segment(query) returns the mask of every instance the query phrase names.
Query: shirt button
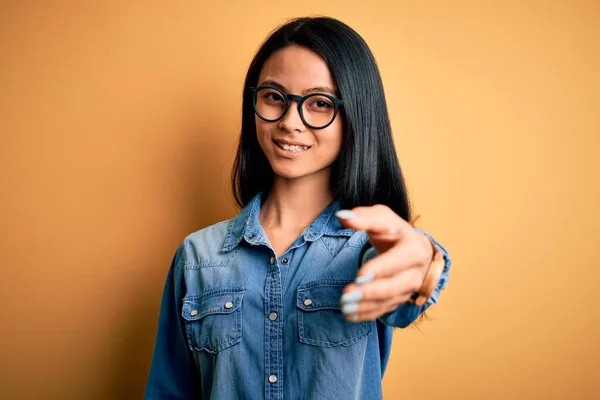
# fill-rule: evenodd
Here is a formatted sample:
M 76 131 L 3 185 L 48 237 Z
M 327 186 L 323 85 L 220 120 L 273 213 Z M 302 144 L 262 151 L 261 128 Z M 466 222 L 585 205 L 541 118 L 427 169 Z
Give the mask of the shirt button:
M 192 310 L 190 313 L 191 316 L 196 316 L 198 313 L 198 311 L 196 310 Z
M 276 320 L 278 316 L 277 313 L 273 312 L 269 314 L 269 318 L 271 321 L 275 321 Z
M 249 239 L 253 239 L 257 236 L 255 234 L 251 234 L 250 236 L 249 234 Z
M 269 262 L 270 262 L 271 265 L 275 264 L 276 259 L 274 258 L 276 257 L 271 257 Z
M 284 264 L 288 264 L 289 260 L 288 258 L 283 258 L 282 263 Z
M 269 378 L 268 377 L 270 383 L 276 383 L 277 381 L 277 376 L 275 375 L 270 375 Z
M 304 300 L 304 305 L 306 306 L 310 306 L 312 305 L 312 301 L 311 299 L 308 299 Z
M 233 303 L 232 302 L 228 302 L 225 304 L 225 308 L 227 309 L 231 309 L 233 307 Z

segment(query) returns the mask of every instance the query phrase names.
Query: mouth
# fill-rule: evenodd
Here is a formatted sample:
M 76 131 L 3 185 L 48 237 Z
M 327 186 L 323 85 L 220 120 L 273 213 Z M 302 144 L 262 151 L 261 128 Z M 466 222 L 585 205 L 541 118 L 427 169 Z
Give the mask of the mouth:
M 300 144 L 285 142 L 286 141 L 273 140 L 274 144 L 279 148 L 285 151 L 293 153 L 301 153 L 306 151 L 312 147 Z

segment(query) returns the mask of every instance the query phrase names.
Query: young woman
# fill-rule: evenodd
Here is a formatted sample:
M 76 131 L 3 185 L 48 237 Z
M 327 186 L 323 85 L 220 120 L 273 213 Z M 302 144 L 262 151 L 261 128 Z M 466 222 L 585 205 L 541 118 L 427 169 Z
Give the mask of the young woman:
M 346 24 L 331 18 L 300 18 L 283 25 L 268 38 L 254 58 L 246 75 L 241 135 L 233 172 L 233 190 L 241 211 L 238 216 L 189 235 L 178 248 L 169 271 L 161 305 L 158 333 L 145 399 L 381 399 L 381 381 L 390 353 L 393 327 L 407 327 L 437 299 L 447 280 L 450 260 L 445 250 L 425 233 L 413 228 L 405 185 L 394 148 L 382 83 L 373 55 L 361 37 Z

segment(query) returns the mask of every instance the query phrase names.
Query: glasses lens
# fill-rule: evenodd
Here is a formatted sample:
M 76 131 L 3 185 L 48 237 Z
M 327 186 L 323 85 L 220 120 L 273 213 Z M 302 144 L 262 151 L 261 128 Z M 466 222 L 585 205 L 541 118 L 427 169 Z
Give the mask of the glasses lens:
M 321 95 L 315 95 L 307 98 L 304 102 L 302 107 L 305 123 L 314 127 L 317 128 L 323 127 L 329 124 L 333 119 L 335 115 L 335 106 L 332 100 L 325 96 Z
M 281 92 L 271 88 L 262 88 L 256 93 L 255 104 L 255 108 L 260 117 L 267 120 L 274 121 L 282 117 L 286 108 L 286 100 Z

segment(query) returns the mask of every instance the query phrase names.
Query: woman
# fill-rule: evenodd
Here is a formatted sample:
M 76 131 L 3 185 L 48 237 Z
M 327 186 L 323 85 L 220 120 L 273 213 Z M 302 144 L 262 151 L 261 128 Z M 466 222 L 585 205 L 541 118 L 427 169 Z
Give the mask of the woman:
M 328 18 L 300 18 L 283 25 L 270 36 L 253 59 L 246 77 L 241 135 L 233 172 L 233 186 L 236 200 L 243 209 L 236 218 L 205 228 L 187 237 L 178 248 L 167 279 L 161 307 L 157 338 L 145 399 L 298 399 L 378 399 L 382 397 L 381 380 L 389 357 L 393 327 L 406 327 L 436 300 L 447 279 L 450 260 L 445 250 L 422 232 L 413 229 L 406 190 L 394 148 L 382 83 L 374 58 L 361 36 L 340 21 Z

